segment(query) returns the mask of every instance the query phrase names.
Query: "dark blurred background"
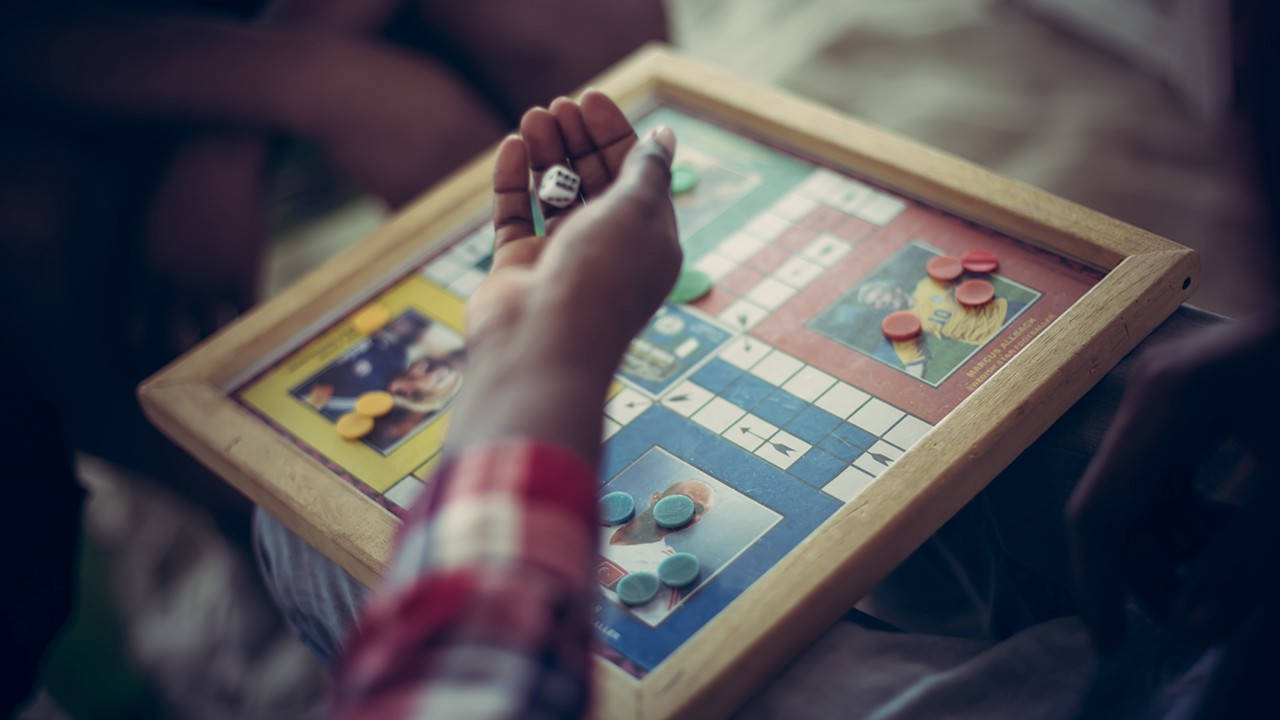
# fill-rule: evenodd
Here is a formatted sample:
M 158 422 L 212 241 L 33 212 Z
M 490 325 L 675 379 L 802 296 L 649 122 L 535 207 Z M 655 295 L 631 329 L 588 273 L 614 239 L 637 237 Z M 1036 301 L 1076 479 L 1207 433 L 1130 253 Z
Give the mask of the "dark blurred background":
M 12 498 L 5 519 L 23 547 L 27 571 L 56 575 L 58 552 L 78 556 L 73 614 L 38 669 L 39 692 L 21 717 L 298 717 L 323 714 L 326 673 L 285 629 L 256 580 L 240 502 L 150 431 L 136 410 L 132 384 L 261 297 L 269 296 L 375 228 L 390 212 L 512 127 L 521 109 L 568 91 L 636 45 L 662 35 L 693 56 L 808 97 L 1197 248 L 1204 274 L 1196 305 L 1231 316 L 1253 309 L 1269 282 L 1258 256 L 1264 220 L 1237 101 L 1233 35 L 1240 8 L 1214 0 L 670 0 L 659 2 L 280 3 L 266 13 L 256 4 L 255 3 L 68 3 L 5 11 L 0 206 L 4 269 L 6 380 L 27 389 L 2 405 L 13 415 L 10 439 L 33 433 L 36 441 L 14 450 L 13 486 L 47 491 L 60 454 L 74 450 L 74 475 L 88 492 L 79 540 L 76 515 L 30 508 L 74 508 L 75 493 Z

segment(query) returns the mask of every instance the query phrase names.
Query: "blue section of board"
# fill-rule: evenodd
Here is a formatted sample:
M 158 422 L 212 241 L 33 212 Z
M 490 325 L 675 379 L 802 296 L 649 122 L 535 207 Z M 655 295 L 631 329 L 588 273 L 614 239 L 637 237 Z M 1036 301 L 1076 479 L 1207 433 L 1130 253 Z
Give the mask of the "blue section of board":
M 813 448 L 800 458 L 789 468 L 789 472 L 817 488 L 823 487 L 833 479 L 846 467 L 847 463 L 818 448 Z
M 595 622 L 598 637 L 646 670 L 652 669 L 726 606 L 842 505 L 839 501 L 738 446 L 662 406 L 654 405 L 620 430 L 605 444 L 600 476 L 602 485 L 607 485 L 652 450 L 660 448 L 780 516 L 779 520 L 696 590 L 654 628 L 624 608 L 601 597 L 596 604 Z M 814 478 L 829 470 L 829 462 L 817 455 L 804 466 Z M 794 416 L 805 403 L 786 392 L 776 403 L 780 407 L 798 403 Z M 671 547 L 683 550 L 676 541 Z
M 815 444 L 819 442 L 841 423 L 841 419 L 815 406 L 810 406 L 805 408 L 784 427 L 787 431 L 811 444 Z
M 759 404 L 752 408 L 752 412 L 767 421 L 779 427 L 784 426 L 794 418 L 807 406 L 806 402 L 788 392 L 775 388 Z
M 746 409 L 752 409 L 777 388 L 753 375 L 744 374 L 725 389 L 721 394 L 727 401 Z
M 847 462 L 852 462 L 857 456 L 863 452 L 863 449 L 855 446 L 833 435 L 829 435 L 817 445 L 835 457 Z
M 831 434 L 840 440 L 860 450 L 864 450 L 869 448 L 876 442 L 877 438 L 869 432 L 847 422 L 844 422 L 835 427 Z
M 743 375 L 744 371 L 718 358 L 713 358 L 690 377 L 693 382 L 715 393 L 719 393 L 726 387 Z

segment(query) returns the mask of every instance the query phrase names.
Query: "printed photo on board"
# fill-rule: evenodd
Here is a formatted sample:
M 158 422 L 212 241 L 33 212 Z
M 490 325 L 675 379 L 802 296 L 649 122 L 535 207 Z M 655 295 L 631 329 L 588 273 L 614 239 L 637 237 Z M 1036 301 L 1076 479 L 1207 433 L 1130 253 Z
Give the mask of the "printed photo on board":
M 618 602 L 614 589 L 621 578 L 632 572 L 657 573 L 658 564 L 680 551 L 694 555 L 701 565 L 701 574 L 693 584 L 679 590 L 663 586 L 653 600 L 628 610 L 649 626 L 656 626 L 677 609 L 682 603 L 781 519 L 780 515 L 662 449 L 654 446 L 601 489 L 601 494 L 618 491 L 628 492 L 636 502 L 635 516 L 624 525 L 602 528 L 597 578 L 605 598 Z M 694 503 L 693 518 L 685 525 L 675 530 L 658 526 L 652 509 L 663 498 L 678 494 L 688 496 Z
M 462 336 L 412 309 L 407 310 L 308 380 L 292 390 L 290 394 L 333 422 L 354 409 L 356 401 L 365 392 L 386 391 L 392 395 L 395 405 L 389 413 L 376 419 L 373 429 L 362 441 L 385 455 L 437 417 L 453 399 L 463 380 L 464 344 Z
M 999 275 L 982 275 L 995 289 L 995 299 L 978 308 L 965 307 L 956 300 L 955 288 L 968 277 L 963 276 L 950 283 L 941 283 L 928 276 L 926 269 L 928 260 L 942 253 L 919 242 L 912 242 L 901 249 L 834 303 L 807 324 L 810 329 L 933 386 L 938 386 L 1037 299 L 1040 293 Z M 907 341 L 887 340 L 880 324 L 888 314 L 902 310 L 911 310 L 920 318 L 920 336 Z

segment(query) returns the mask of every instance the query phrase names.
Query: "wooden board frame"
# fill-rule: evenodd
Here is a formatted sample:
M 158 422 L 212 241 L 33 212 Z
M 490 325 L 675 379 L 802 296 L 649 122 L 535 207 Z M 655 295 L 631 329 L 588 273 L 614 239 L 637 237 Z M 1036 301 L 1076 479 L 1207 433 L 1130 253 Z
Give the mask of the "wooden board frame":
M 962 403 L 860 495 L 850 501 L 643 679 L 633 678 L 608 661 L 597 659 L 595 715 L 613 718 L 717 717 L 733 710 L 886 575 L 1015 458 L 1196 289 L 1200 261 L 1193 251 L 1147 232 L 774 89 L 762 87 L 654 45 L 643 48 L 593 82 L 626 108 L 658 97 L 849 171 L 1017 238 L 1106 270 L 1104 278 Z M 227 386 L 273 350 L 334 312 L 368 297 L 383 279 L 484 211 L 489 201 L 492 149 L 451 176 L 373 234 L 243 317 L 139 386 L 139 398 L 148 417 L 183 447 L 367 585 L 384 573 L 398 520 L 226 396 Z

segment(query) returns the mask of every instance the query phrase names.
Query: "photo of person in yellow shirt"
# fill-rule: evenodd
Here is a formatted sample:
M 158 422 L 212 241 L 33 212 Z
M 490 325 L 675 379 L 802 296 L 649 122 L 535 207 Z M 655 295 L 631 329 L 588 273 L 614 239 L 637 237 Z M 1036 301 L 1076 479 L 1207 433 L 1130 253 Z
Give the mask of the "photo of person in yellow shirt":
M 810 328 L 935 386 L 1004 329 L 1010 321 L 1038 297 L 1039 293 L 998 275 L 982 275 L 996 288 L 995 299 L 980 308 L 968 308 L 956 301 L 955 288 L 966 276 L 952 282 L 939 282 L 928 276 L 925 264 L 940 252 L 914 241 L 902 249 L 809 323 Z M 879 324 L 889 313 L 909 309 L 920 318 L 922 333 L 910 341 L 889 341 L 883 334 Z

